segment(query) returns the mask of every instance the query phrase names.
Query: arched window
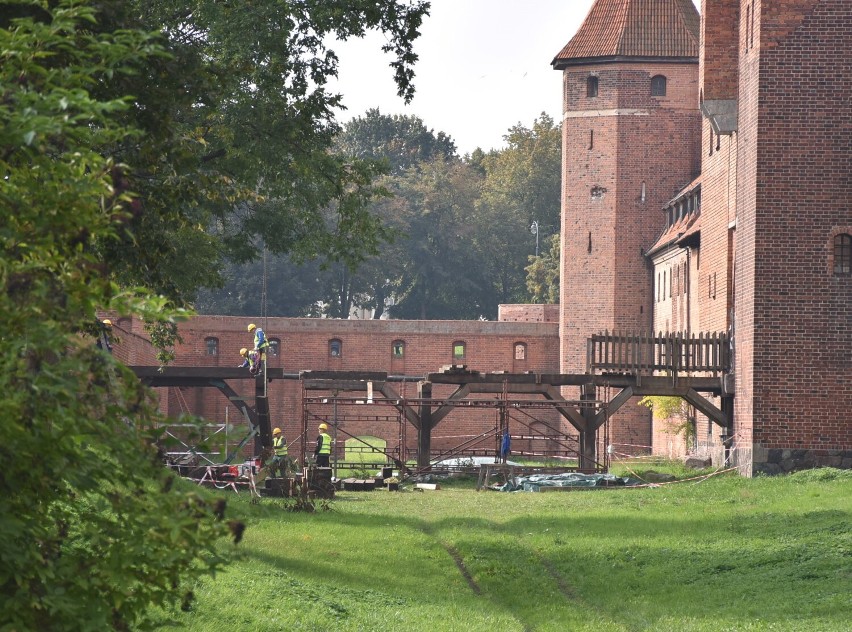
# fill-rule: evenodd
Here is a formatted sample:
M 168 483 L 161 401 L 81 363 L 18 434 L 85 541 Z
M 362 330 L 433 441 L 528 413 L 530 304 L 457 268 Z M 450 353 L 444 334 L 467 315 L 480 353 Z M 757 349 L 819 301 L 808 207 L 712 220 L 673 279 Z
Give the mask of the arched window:
M 833 242 L 833 271 L 835 275 L 839 275 L 852 274 L 852 237 L 848 234 L 842 233 L 835 236 Z
M 667 81 L 665 76 L 661 75 L 657 75 L 651 78 L 651 96 L 666 96 L 666 87 Z
M 278 357 L 280 354 L 280 339 L 276 338 L 270 338 L 269 341 L 269 352 L 268 352 L 271 357 Z
M 526 360 L 526 344 L 521 342 L 514 343 L 514 360 Z
M 454 360 L 460 360 L 465 358 L 465 343 L 462 341 L 455 341 L 452 348 Z
M 342 341 L 338 339 L 331 339 L 329 342 L 329 353 L 330 357 L 334 358 L 338 358 L 342 356 Z
M 587 77 L 587 86 L 586 84 L 587 92 L 587 97 L 593 98 L 598 96 L 598 90 L 599 82 L 598 77 L 592 76 Z
M 219 340 L 214 337 L 209 337 L 205 339 L 206 355 L 210 356 L 214 356 L 218 355 L 219 345 Z
M 401 340 L 397 340 L 392 342 L 392 359 L 400 359 L 404 357 L 405 343 Z

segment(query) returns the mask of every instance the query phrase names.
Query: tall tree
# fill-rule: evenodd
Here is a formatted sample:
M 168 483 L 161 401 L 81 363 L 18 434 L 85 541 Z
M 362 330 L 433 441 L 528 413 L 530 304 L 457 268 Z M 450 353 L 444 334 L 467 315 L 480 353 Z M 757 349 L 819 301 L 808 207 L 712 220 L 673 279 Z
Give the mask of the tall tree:
M 530 263 L 525 269 L 527 273 L 526 282 L 530 303 L 559 303 L 560 257 L 560 234 L 556 233 L 544 240 L 544 249 L 538 257 L 533 256 L 529 257 Z
M 492 311 L 478 263 L 478 254 L 471 248 L 476 227 L 469 219 L 479 194 L 481 179 L 477 171 L 462 161 L 435 160 L 407 173 L 395 181 L 393 210 L 405 238 L 394 244 L 395 252 L 389 259 L 397 263 L 388 276 L 394 280 L 396 302 L 389 310 L 394 317 L 417 319 L 474 319 L 491 316 Z
M 0 261 L 0 391 L 0 458 L 3 464 L 0 497 L 0 628 L 14 630 L 126 629 L 144 624 L 148 604 L 188 600 L 193 577 L 216 569 L 223 560 L 215 546 L 226 530 L 221 508 L 211 506 L 195 494 L 175 490 L 171 475 L 161 468 L 146 428 L 153 426 L 156 411 L 138 382 L 79 332 L 90 331 L 98 305 L 138 313 L 149 319 L 170 317 L 161 300 L 134 293 L 119 294 L 106 275 L 95 246 L 119 239 L 130 198 L 115 189 L 117 163 L 95 149 L 120 142 L 145 142 L 141 130 L 116 122 L 131 106 L 127 99 L 98 100 L 85 88 L 132 70 L 140 60 L 160 52 L 148 34 L 131 31 L 101 36 L 85 30 L 95 16 L 89 8 L 70 1 L 0 29 L 0 190 L 2 257 Z
M 378 223 L 365 212 L 375 169 L 328 155 L 335 125 L 330 108 L 340 100 L 323 89 L 325 77 L 336 72 L 336 57 L 321 44 L 324 35 L 359 36 L 367 27 L 385 30 L 398 57 L 394 64 L 401 91 L 410 96 L 411 43 L 427 5 L 370 0 L 307 3 L 130 0 L 21 0 L 0 13 L 0 236 L 0 332 L 0 460 L 0 630 L 94 630 L 144 628 L 150 604 L 181 600 L 188 607 L 193 579 L 222 565 L 220 538 L 230 532 L 238 541 L 243 526 L 224 521 L 224 503 L 212 504 L 184 489 L 162 468 L 153 442 L 158 413 L 136 378 L 92 343 L 98 308 L 172 324 L 182 313 L 169 305 L 182 302 L 217 270 L 222 249 L 247 257 L 256 252 L 255 234 L 279 249 L 307 253 L 326 249 L 334 258 L 357 260 L 379 238 Z
M 241 262 L 257 257 L 262 242 L 271 253 L 291 253 L 297 257 L 323 256 L 352 264 L 377 249 L 385 233 L 380 222 L 368 213 L 368 203 L 375 192 L 371 182 L 381 171 L 372 163 L 339 157 L 328 150 L 340 128 L 333 111 L 344 102 L 342 96 L 327 91 L 327 80 L 337 74 L 338 56 L 324 44 L 334 38 L 347 39 L 377 28 L 386 34 L 399 94 L 411 99 L 414 55 L 412 45 L 429 4 L 399 0 L 332 0 L 321 2 L 289 2 L 282 0 L 223 2 L 216 0 L 114 0 L 96 3 L 100 11 L 95 28 L 106 32 L 127 28 L 161 32 L 166 55 L 139 59 L 133 74 L 121 75 L 89 87 L 100 99 L 133 94 L 133 107 L 125 111 L 126 121 L 145 131 L 145 142 L 120 141 L 108 150 L 126 165 L 119 185 L 134 198 L 133 210 L 119 239 L 101 246 L 101 254 L 118 281 L 129 286 L 141 282 L 178 301 L 190 300 L 199 284 L 216 284 L 224 257 Z
M 483 258 L 482 262 L 492 288 L 494 304 L 529 301 L 524 271 L 529 255 L 534 253 L 535 243 L 558 231 L 560 219 L 561 161 L 561 128 L 543 112 L 530 129 L 516 124 L 506 136 L 509 145 L 505 150 L 490 153 L 482 158 L 481 162 L 486 174 L 481 199 L 477 209 L 477 248 Z M 530 229 L 534 221 L 538 235 L 532 234 Z
M 368 159 L 386 161 L 389 166 L 389 173 L 399 175 L 405 170 L 438 157 L 451 158 L 456 156 L 455 142 L 447 134 L 428 129 L 420 117 L 405 115 L 382 115 L 378 109 L 370 109 L 361 117 L 356 117 L 346 123 L 343 130 L 337 137 L 335 143 L 335 152 L 353 158 Z

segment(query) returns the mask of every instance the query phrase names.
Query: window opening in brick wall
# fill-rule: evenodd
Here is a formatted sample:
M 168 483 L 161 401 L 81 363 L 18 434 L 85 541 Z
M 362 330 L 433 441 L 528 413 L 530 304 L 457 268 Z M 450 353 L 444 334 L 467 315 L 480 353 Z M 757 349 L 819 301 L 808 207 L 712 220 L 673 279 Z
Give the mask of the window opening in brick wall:
M 751 24 L 750 15 L 751 8 L 747 4 L 746 9 L 746 24 L 745 47 L 745 51 L 749 50 L 750 46 L 749 45 Z
M 337 358 L 342 357 L 342 341 L 338 339 L 331 339 L 329 342 L 329 353 L 330 357 Z
M 593 149 L 594 145 L 594 130 L 590 130 L 590 134 L 589 145 L 588 149 L 590 150 Z
M 526 344 L 519 342 L 514 344 L 514 360 L 526 360 Z
M 400 358 L 404 357 L 404 352 L 405 344 L 402 340 L 397 340 L 392 343 L 392 358 Z
M 662 299 L 665 300 L 667 291 L 667 271 L 663 270 L 662 291 Z
M 659 302 L 660 300 L 660 274 L 659 271 L 657 275 L 656 292 L 656 301 Z
M 666 77 L 662 75 L 657 75 L 651 78 L 651 96 L 666 96 L 667 82 Z
M 452 348 L 453 354 L 453 359 L 456 360 L 465 359 L 465 343 L 462 341 L 455 341 Z
M 711 125 L 709 132 L 710 147 L 709 148 L 709 156 L 712 156 L 714 152 L 713 153 L 714 145 L 714 133 Z
M 641 189 L 640 200 L 643 204 L 646 200 L 646 183 L 644 180 L 641 185 Z
M 750 28 L 749 48 L 753 48 L 754 44 L 753 42 L 754 38 L 754 19 L 755 11 L 754 0 L 752 0 L 751 5 Z
M 280 354 L 280 348 L 281 346 L 280 339 L 276 338 L 269 338 L 269 355 L 272 357 L 278 357 Z
M 588 237 L 588 247 L 587 249 L 588 253 L 592 253 L 592 234 L 593 233 L 589 232 Z
M 599 84 L 598 77 L 593 76 L 589 76 L 586 83 L 587 93 L 587 97 L 592 98 L 598 96 L 598 90 Z
M 214 337 L 205 338 L 206 354 L 209 356 L 214 356 L 218 355 L 219 345 L 219 340 Z
M 833 270 L 835 275 L 847 275 L 852 273 L 852 237 L 848 234 L 839 234 L 834 237 L 833 260 Z

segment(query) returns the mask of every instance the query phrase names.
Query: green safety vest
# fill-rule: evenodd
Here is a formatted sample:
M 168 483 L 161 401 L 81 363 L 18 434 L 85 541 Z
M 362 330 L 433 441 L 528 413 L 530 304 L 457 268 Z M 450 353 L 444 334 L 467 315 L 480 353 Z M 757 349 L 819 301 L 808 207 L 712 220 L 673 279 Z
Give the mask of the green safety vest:
M 287 456 L 288 452 L 287 444 L 283 436 L 284 435 L 280 435 L 274 439 L 274 444 L 275 456 Z
M 321 444 L 318 454 L 331 454 L 331 446 L 332 440 L 331 436 L 326 433 L 322 432 L 319 434 Z

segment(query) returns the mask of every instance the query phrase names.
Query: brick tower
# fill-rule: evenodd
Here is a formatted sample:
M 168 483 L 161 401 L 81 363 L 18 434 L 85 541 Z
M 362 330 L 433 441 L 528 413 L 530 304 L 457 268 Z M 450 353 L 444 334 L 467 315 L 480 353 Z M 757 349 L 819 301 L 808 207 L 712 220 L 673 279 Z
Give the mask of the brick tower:
M 563 163 L 561 292 L 560 309 L 561 371 L 580 374 L 586 370 L 586 338 L 603 330 L 648 331 L 652 328 L 653 290 L 652 273 L 644 254 L 661 233 L 663 204 L 698 175 L 700 168 L 701 117 L 698 110 L 699 16 L 692 0 L 597 0 L 576 35 L 555 57 L 551 66 L 563 72 Z M 612 442 L 633 446 L 650 446 L 650 419 L 637 405 L 624 407 L 612 429 Z

